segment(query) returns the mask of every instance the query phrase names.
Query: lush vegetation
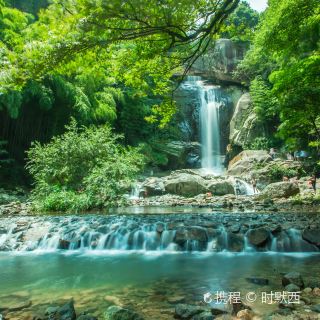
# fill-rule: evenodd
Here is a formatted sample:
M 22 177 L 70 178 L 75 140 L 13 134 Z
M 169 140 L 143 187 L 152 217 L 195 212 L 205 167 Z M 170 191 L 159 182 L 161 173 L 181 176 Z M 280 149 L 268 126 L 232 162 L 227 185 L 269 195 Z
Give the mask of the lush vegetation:
M 85 0 L 22 1 L 0 0 L 0 181 L 13 181 L 18 178 L 27 185 L 34 183 L 33 199 L 38 209 L 47 210 L 80 210 L 111 205 L 119 202 L 131 181 L 145 162 L 147 166 L 168 169 L 168 142 L 181 139 L 176 120 L 175 91 L 196 60 L 212 47 L 217 39 L 225 37 L 251 47 L 238 67 L 235 75 L 250 91 L 255 112 L 263 126 L 267 128 L 268 136 L 257 137 L 247 148 L 264 150 L 277 145 L 289 151 L 309 149 L 316 158 L 320 145 L 320 28 L 320 6 L 318 0 L 269 0 L 269 7 L 262 15 L 250 8 L 248 2 L 237 0 L 163 0 L 149 0 L 111 1 Z M 27 150 L 29 176 L 24 168 L 26 163 Z
M 275 128 L 277 138 L 284 142 L 289 150 L 307 149 L 316 154 L 319 150 L 320 132 L 320 79 L 319 75 L 320 65 L 320 6 L 319 1 L 315 0 L 306 1 L 302 0 L 269 0 L 269 7 L 264 14 L 259 27 L 255 34 L 251 48 L 244 61 L 239 65 L 237 75 L 249 86 L 256 112 L 262 121 Z
M 120 136 L 114 135 L 108 126 L 81 128 L 79 130 L 74 119 L 63 135 L 54 137 L 50 143 L 42 145 L 36 141 L 28 152 L 29 160 L 27 166 L 35 181 L 35 188 L 33 192 L 33 199 L 37 210 L 54 211 L 63 211 L 70 210 L 74 211 L 105 207 L 118 204 L 122 200 L 122 196 L 130 187 L 132 181 L 143 166 L 143 159 L 138 149 L 122 147 L 119 143 Z

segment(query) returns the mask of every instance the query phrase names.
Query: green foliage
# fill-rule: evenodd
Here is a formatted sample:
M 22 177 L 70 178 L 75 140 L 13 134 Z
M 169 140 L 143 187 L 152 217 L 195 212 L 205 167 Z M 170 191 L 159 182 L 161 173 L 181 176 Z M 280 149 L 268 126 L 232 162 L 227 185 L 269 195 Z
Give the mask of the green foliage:
M 286 176 L 289 178 L 305 175 L 305 172 L 300 168 L 289 168 L 285 166 L 281 166 L 281 165 L 276 164 L 271 166 L 270 167 L 268 171 L 267 176 L 270 177 L 271 181 L 278 181 L 282 180 L 283 177 Z
M 72 121 L 71 125 L 67 127 L 67 132 L 60 136 L 54 137 L 46 146 L 36 142 L 28 152 L 28 162 L 27 167 L 35 182 L 35 188 L 33 192 L 33 199 L 38 210 L 52 211 L 81 210 L 86 210 L 93 207 L 100 208 L 114 205 L 118 203 L 136 175 L 142 167 L 143 161 L 138 149 L 122 147 L 119 143 L 120 136 L 114 135 L 109 127 L 105 126 L 97 128 L 91 127 L 78 129 L 75 121 Z
M 273 126 L 277 125 L 277 136 L 281 138 L 290 149 L 318 148 L 320 137 L 320 106 L 318 102 L 320 98 L 320 82 L 319 78 L 320 58 L 320 3 L 316 0 L 271 0 L 253 40 L 253 45 L 243 61 L 238 68 L 237 75 L 245 83 L 250 85 L 250 89 L 255 109 L 260 118 Z
M 225 22 L 221 29 L 220 33 L 221 37 L 222 37 L 238 41 L 248 41 L 252 40 L 255 31 L 259 21 L 259 13 L 250 7 L 247 1 L 242 1 L 238 6 L 235 11 L 231 14 Z
M 271 141 L 265 137 L 257 137 L 253 142 L 248 145 L 247 144 L 244 148 L 248 150 L 269 150 L 272 145 Z
M 7 141 L 1 141 L 0 139 L 0 169 L 2 168 L 6 165 L 12 161 L 13 160 L 9 158 L 9 155 L 7 149 L 6 150 Z
M 250 93 L 254 107 L 255 112 L 261 120 L 265 121 L 268 120 L 273 120 L 277 117 L 278 113 L 278 102 L 272 93 L 270 87 L 267 82 L 263 80 L 261 76 L 257 76 L 251 83 L 250 89 Z

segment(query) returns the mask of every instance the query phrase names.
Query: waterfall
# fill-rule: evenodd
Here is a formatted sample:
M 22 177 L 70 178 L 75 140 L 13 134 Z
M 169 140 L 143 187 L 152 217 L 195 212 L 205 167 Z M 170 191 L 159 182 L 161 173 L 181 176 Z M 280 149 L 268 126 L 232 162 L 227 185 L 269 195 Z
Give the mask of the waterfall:
M 134 200 L 135 200 L 139 199 L 142 191 L 141 187 L 143 183 L 135 182 L 132 187 L 129 197 L 129 199 Z
M 184 87 L 189 87 L 196 88 L 200 104 L 200 128 L 201 150 L 201 162 L 202 168 L 207 170 L 215 174 L 219 174 L 223 171 L 221 150 L 220 145 L 220 133 L 219 110 L 221 103 L 221 88 L 218 86 L 208 85 L 198 76 L 189 76 L 184 84 Z
M 202 154 L 202 158 L 201 163 L 203 168 L 218 174 L 222 172 L 222 166 L 220 146 L 220 136 L 219 113 L 219 107 L 220 105 L 217 92 L 219 87 L 207 86 L 203 86 L 203 84 L 200 88 L 201 105 L 200 114 L 201 138 Z
M 233 182 L 236 196 L 237 195 L 253 195 L 260 192 L 257 189 L 256 192 L 255 192 L 252 185 L 241 179 L 238 178 L 234 179 L 233 178 Z
M 201 251 L 214 252 L 253 252 L 257 251 L 296 252 L 319 252 L 320 247 L 307 242 L 303 239 L 301 230 L 290 228 L 273 235 L 270 231 L 270 236 L 265 244 L 258 248 L 251 244 L 245 229 L 235 234 L 231 227 L 233 223 L 241 224 L 249 219 L 245 218 L 241 221 L 233 220 L 232 216 L 225 220 L 217 215 L 211 216 L 204 215 L 201 220 L 193 221 L 179 215 L 173 217 L 159 216 L 142 217 L 130 216 L 97 216 L 93 217 L 89 216 L 81 218 L 75 217 L 42 217 L 30 218 L 31 224 L 20 224 L 19 218 L 2 218 L 0 225 L 0 251 L 22 251 L 50 252 L 58 250 L 65 250 L 81 252 L 86 251 L 96 251 L 113 252 L 117 251 L 166 252 L 197 252 Z

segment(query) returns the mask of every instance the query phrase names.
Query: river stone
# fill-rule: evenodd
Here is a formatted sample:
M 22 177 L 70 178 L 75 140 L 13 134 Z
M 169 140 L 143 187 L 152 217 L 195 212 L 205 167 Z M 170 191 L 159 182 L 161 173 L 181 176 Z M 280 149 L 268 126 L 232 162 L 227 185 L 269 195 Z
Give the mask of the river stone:
M 194 316 L 207 311 L 206 310 L 206 309 L 202 307 L 193 305 L 183 304 L 177 304 L 175 308 L 175 317 L 179 319 L 189 319 Z
M 228 247 L 227 249 L 233 252 L 239 252 L 243 251 L 244 247 L 244 239 L 243 235 L 237 234 L 235 234 L 231 232 L 232 233 L 228 233 Z
M 107 310 L 104 317 L 105 320 L 143 320 L 143 319 L 140 315 L 133 311 L 128 309 L 117 306 L 112 306 L 107 309 Z
M 73 302 L 72 300 L 70 301 L 61 307 L 51 307 L 47 308 L 46 313 L 46 315 L 48 315 L 50 320 L 74 320 L 76 319 L 76 315 Z
M 255 229 L 252 229 L 247 232 L 247 237 L 250 243 L 256 246 L 260 246 L 264 244 L 268 240 L 269 236 L 269 231 L 264 228 L 259 228 Z
M 300 190 L 298 185 L 296 183 L 292 182 L 276 182 L 268 185 L 257 197 L 258 199 L 262 199 L 271 198 L 271 199 L 276 198 L 288 198 L 295 195 L 299 194 Z
M 226 180 L 217 180 L 219 181 L 214 181 L 207 184 L 207 190 L 213 194 L 211 195 L 220 196 L 230 194 L 235 194 L 234 188 L 232 183 L 230 181 Z
M 292 272 L 285 274 L 282 279 L 282 285 L 285 287 L 290 284 L 294 284 L 295 285 L 301 289 L 304 287 L 304 282 L 300 274 L 301 273 L 295 272 Z
M 251 320 L 253 318 L 253 314 L 251 310 L 245 309 L 241 310 L 237 313 L 237 318 L 242 320 Z
M 320 229 L 305 229 L 302 234 L 302 238 L 312 244 L 317 245 L 315 246 L 320 246 Z
M 285 288 L 286 291 L 291 292 L 299 292 L 300 290 L 300 288 L 296 285 L 292 283 L 290 284 L 288 284 Z
M 205 229 L 201 227 L 196 227 L 197 226 L 193 227 L 189 227 L 188 230 L 188 238 L 191 240 L 195 240 L 201 242 L 207 242 L 208 238 L 207 239 L 207 234 Z
M 246 305 L 242 302 L 241 301 L 237 303 L 232 303 L 232 315 L 237 315 L 240 311 L 245 310 L 251 310 L 251 307 L 250 307 Z

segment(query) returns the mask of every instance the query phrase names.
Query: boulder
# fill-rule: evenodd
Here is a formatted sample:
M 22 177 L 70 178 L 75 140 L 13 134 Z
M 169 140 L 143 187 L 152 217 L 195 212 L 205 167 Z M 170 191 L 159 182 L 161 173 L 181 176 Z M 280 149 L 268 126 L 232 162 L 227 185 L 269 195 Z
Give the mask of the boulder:
M 243 251 L 244 247 L 244 239 L 243 235 L 237 234 L 235 234 L 231 232 L 232 233 L 228 233 L 228 250 L 234 252 L 239 252 Z
M 164 145 L 159 145 L 158 148 L 160 150 L 166 155 L 168 159 L 168 163 L 163 168 L 170 170 L 175 170 L 188 167 L 197 167 L 200 159 L 200 144 L 197 142 L 173 141 L 172 141 Z
M 47 308 L 46 313 L 49 317 L 49 319 L 56 320 L 74 320 L 76 319 L 76 315 L 73 302 L 72 300 L 60 307 L 51 307 Z
M 289 284 L 293 284 L 300 288 L 300 289 L 304 288 L 304 282 L 300 274 L 301 273 L 295 272 L 291 272 L 286 274 L 285 274 L 282 279 L 282 285 L 285 287 L 289 285 Z
M 164 182 L 164 188 L 167 193 L 175 194 L 183 196 L 190 197 L 205 193 L 207 189 L 205 185 L 205 181 L 201 176 L 185 173 L 179 173 L 181 174 L 173 175 L 169 176 Z
M 320 229 L 305 229 L 302 234 L 302 238 L 310 243 L 315 245 L 319 247 L 320 247 Z
M 112 306 L 108 308 L 104 316 L 104 319 L 107 320 L 143 320 L 143 318 L 135 312 L 131 310 L 117 306 Z
M 275 182 L 277 183 L 272 183 L 267 186 L 257 197 L 258 199 L 275 198 L 288 198 L 295 195 L 299 194 L 300 190 L 299 191 L 299 187 L 296 183 L 290 182 Z
M 146 191 L 147 196 L 155 196 L 164 194 L 165 191 L 162 179 L 160 178 L 153 177 L 146 179 L 140 188 Z
M 186 243 L 188 240 L 197 241 L 199 246 L 198 249 L 204 249 L 207 245 L 208 238 L 207 235 L 206 231 L 204 228 L 198 227 L 194 226 L 196 227 L 192 227 L 184 228 L 186 227 L 181 227 L 176 230 L 175 236 L 173 241 L 178 244 L 183 248 Z
M 208 240 L 207 233 L 205 229 L 201 227 L 193 226 L 195 227 L 189 227 L 188 230 L 188 238 L 191 240 L 195 240 L 201 242 L 207 242 Z
M 246 235 L 250 243 L 255 246 L 260 246 L 264 244 L 265 244 L 268 239 L 270 234 L 269 231 L 264 228 L 258 228 L 256 229 L 252 229 L 248 231 Z
M 212 193 L 212 195 L 220 196 L 222 195 L 231 194 L 235 194 L 234 188 L 232 183 L 228 180 L 216 180 L 218 181 L 213 181 L 208 183 L 207 186 L 207 190 Z

